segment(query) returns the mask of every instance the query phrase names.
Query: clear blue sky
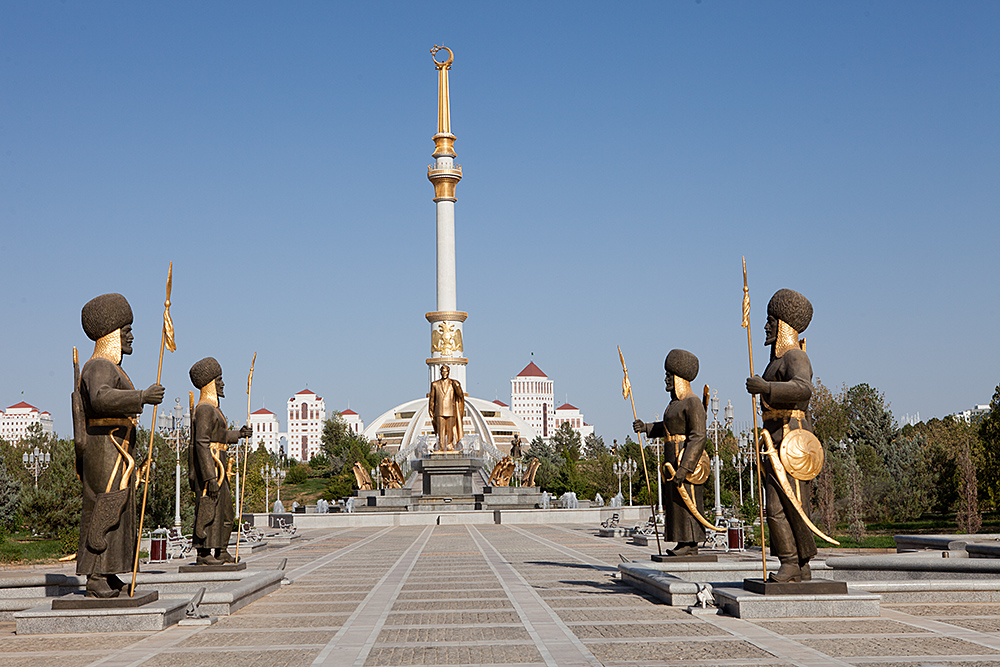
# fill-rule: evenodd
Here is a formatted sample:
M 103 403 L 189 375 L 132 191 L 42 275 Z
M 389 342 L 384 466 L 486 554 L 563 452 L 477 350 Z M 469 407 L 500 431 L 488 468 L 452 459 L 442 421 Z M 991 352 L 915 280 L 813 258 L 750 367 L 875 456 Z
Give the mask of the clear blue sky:
M 69 2 L 0 3 L 0 405 L 26 401 L 54 413 L 57 432 L 70 436 L 71 346 L 93 350 L 80 328 L 80 307 L 98 293 L 121 291 L 135 310 L 135 352 L 123 365 L 138 386 L 154 382 L 167 264 L 174 261 L 173 313 L 179 350 L 163 360 L 168 404 L 191 388 L 186 371 L 196 359 L 214 354 L 225 368 L 229 394 L 222 407 L 236 422 L 245 418 L 245 379 L 253 351 L 258 351 L 253 400 L 284 417 L 285 400 L 305 386 L 325 397 L 329 409 L 353 408 L 367 420 L 426 391 L 429 326 L 422 315 L 434 309 L 434 206 L 427 174 L 436 119 L 436 75 L 427 49 L 442 42 L 453 49 L 452 115 L 463 179 L 457 202 L 458 306 L 470 313 L 464 332 L 471 394 L 509 401 L 509 379 L 532 359 L 555 381 L 557 405 L 568 398 L 607 441 L 630 432 L 631 410 L 621 397 L 617 343 L 625 353 L 641 418 L 663 410 L 662 360 L 671 347 L 687 348 L 702 358 L 698 386 L 707 381 L 748 420 L 746 336 L 740 327 L 741 255 L 748 257 L 757 371 L 767 362 L 762 333 L 767 299 L 780 287 L 796 288 L 813 300 L 816 317 L 806 333 L 816 375 L 832 388 L 866 382 L 884 391 L 896 415 L 941 416 L 988 401 L 1000 379 L 997 249 L 1000 238 L 1000 3 L 980 2 L 319 3 Z

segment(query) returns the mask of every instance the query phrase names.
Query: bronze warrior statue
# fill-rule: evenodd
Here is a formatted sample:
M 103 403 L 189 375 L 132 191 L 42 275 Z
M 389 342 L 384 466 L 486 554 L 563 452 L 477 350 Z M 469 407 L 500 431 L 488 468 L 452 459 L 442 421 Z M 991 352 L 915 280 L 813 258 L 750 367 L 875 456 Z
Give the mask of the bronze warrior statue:
M 122 294 L 112 293 L 94 298 L 83 307 L 81 315 L 82 325 L 87 336 L 96 343 L 94 352 L 83 368 L 73 395 L 74 434 L 77 472 L 81 480 L 83 497 L 80 533 L 76 572 L 87 575 L 86 596 L 105 598 L 117 597 L 125 585 L 116 575 L 132 571 L 137 540 L 135 491 L 138 481 L 134 459 L 138 418 L 145 404 L 160 404 L 165 389 L 157 383 L 138 391 L 121 367 L 122 356 L 132 353 L 132 328 L 133 316 L 129 303 Z
M 665 534 L 667 539 L 677 543 L 675 548 L 669 551 L 669 555 L 676 556 L 694 555 L 698 553 L 698 543 L 705 540 L 705 529 L 684 503 L 678 489 L 682 485 L 700 513 L 704 511 L 703 485 L 708 475 L 708 461 L 705 453 L 706 431 L 706 411 L 703 402 L 693 391 L 690 384 L 697 376 L 699 365 L 697 357 L 688 351 L 676 349 L 669 352 L 665 360 L 665 388 L 671 395 L 671 400 L 664 412 L 663 421 L 647 424 L 638 419 L 633 422 L 633 431 L 645 433 L 649 438 L 665 438 L 664 459 L 677 470 L 671 483 L 664 484 Z
M 192 437 L 188 456 L 190 485 L 195 495 L 195 522 L 192 544 L 197 550 L 196 564 L 201 565 L 219 565 L 236 562 L 227 548 L 234 525 L 235 511 L 229 481 L 229 462 L 228 445 L 252 435 L 251 427 L 245 426 L 238 430 L 228 430 L 226 418 L 219 408 L 219 399 L 224 397 L 224 385 L 221 366 L 215 358 L 206 357 L 193 365 L 189 373 L 192 384 L 201 391 L 199 401 L 192 417 Z
M 810 560 L 816 554 L 815 537 L 783 487 L 791 488 L 806 515 L 810 512 L 810 480 L 819 469 L 814 466 L 822 467 L 822 449 L 812 451 L 812 460 L 804 462 L 816 468 L 812 474 L 797 474 L 795 460 L 809 459 L 808 453 L 792 453 L 792 448 L 806 442 L 814 448 L 818 442 L 811 433 L 812 429 L 808 408 L 812 390 L 812 370 L 810 361 L 798 336 L 810 323 L 813 312 L 812 304 L 801 294 L 789 289 L 781 289 L 773 295 L 768 305 L 765 345 L 771 347 L 770 361 L 762 375 L 746 379 L 747 392 L 760 396 L 763 415 L 763 427 L 769 434 L 791 479 L 786 477 L 786 484 L 777 478 L 774 464 L 768 456 L 764 458 L 767 520 L 771 542 L 771 553 L 779 558 L 781 567 L 768 578 L 782 583 L 811 580 Z
M 465 413 L 465 401 L 462 386 L 457 380 L 450 379 L 450 368 L 446 365 L 442 365 L 440 370 L 441 378 L 431 384 L 429 395 L 428 411 L 431 416 L 434 431 L 438 438 L 438 451 L 454 451 L 463 436 L 463 424 Z

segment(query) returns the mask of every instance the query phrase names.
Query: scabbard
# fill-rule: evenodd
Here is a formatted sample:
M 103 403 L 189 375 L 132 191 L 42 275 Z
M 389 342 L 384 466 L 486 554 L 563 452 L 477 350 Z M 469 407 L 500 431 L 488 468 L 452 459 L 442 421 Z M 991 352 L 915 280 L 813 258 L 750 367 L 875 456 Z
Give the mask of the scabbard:
M 127 488 L 97 494 L 96 500 L 88 528 L 86 543 L 89 550 L 97 554 L 103 553 L 108 547 L 107 534 L 119 526 L 131 489 Z

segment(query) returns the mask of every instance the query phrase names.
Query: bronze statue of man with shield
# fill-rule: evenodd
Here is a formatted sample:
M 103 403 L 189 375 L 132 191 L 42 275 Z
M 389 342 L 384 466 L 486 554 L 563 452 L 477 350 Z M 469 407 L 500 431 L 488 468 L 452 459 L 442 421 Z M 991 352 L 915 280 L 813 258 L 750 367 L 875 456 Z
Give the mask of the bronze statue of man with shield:
M 769 580 L 779 582 L 811 581 L 810 561 L 817 551 L 813 535 L 815 531 L 809 519 L 811 482 L 823 466 L 823 450 L 813 432 L 808 408 L 812 392 L 812 366 L 799 335 L 808 327 L 813 314 L 812 305 L 806 297 L 792 289 L 780 289 L 768 302 L 765 345 L 771 348 L 770 361 L 763 374 L 746 379 L 747 392 L 760 396 L 766 449 L 764 459 L 766 508 L 772 555 L 779 557 L 780 568 L 769 575 Z
M 668 551 L 669 556 L 693 556 L 698 554 L 698 543 L 705 540 L 705 529 L 684 500 L 681 488 L 700 514 L 704 512 L 703 487 L 710 471 L 705 451 L 706 435 L 706 412 L 703 402 L 693 391 L 690 384 L 698 374 L 699 362 L 695 355 L 683 349 L 672 349 L 665 359 L 665 388 L 671 395 L 671 400 L 664 412 L 662 421 L 647 424 L 638 419 L 633 422 L 633 430 L 650 438 L 664 438 L 667 442 L 664 452 L 666 464 L 676 470 L 670 484 L 665 485 L 665 537 L 677 543 L 674 549 Z

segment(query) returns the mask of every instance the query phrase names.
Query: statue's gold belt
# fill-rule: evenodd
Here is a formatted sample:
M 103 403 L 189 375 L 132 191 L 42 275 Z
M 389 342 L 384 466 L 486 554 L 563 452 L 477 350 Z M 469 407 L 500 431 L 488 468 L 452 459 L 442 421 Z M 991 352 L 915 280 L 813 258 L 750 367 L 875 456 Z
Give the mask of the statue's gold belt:
M 790 419 L 796 419 L 800 421 L 805 420 L 805 411 L 798 409 L 768 409 L 763 411 L 763 420 L 769 420 L 780 419 L 786 422 Z
M 680 434 L 682 435 L 669 435 L 665 437 L 665 440 L 672 442 L 684 442 L 688 436 Z

